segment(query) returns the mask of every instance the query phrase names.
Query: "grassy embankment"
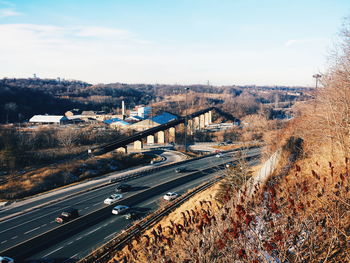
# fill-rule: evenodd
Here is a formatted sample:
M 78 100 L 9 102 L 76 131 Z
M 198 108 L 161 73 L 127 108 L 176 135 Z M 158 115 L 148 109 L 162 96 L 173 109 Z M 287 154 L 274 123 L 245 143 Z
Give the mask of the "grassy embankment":
M 158 156 L 140 153 L 127 155 L 116 153 L 109 153 L 85 160 L 76 160 L 59 164 L 44 167 L 27 172 L 21 175 L 20 178 L 14 177 L 4 184 L 0 185 L 0 199 L 5 200 L 11 200 L 21 198 L 71 184 L 94 177 L 100 176 L 107 173 L 131 167 L 150 163 L 151 160 L 158 161 L 160 157 Z

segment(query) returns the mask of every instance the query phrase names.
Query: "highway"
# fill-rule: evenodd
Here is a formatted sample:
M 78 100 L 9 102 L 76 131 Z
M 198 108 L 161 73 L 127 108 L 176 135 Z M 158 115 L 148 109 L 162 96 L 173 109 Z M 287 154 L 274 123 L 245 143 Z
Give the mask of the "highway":
M 77 193 L 108 182 L 112 178 L 128 175 L 136 172 L 140 172 L 167 164 L 180 161 L 182 160 L 181 156 L 177 154 L 173 151 L 153 151 L 148 152 L 151 153 L 161 155 L 164 160 L 160 162 L 156 163 L 152 165 L 144 165 L 140 167 L 135 167 L 121 171 L 117 171 L 98 177 L 93 178 L 87 181 L 74 185 L 55 190 L 26 199 L 14 203 L 4 208 L 0 209 L 0 222 L 15 215 L 42 205 L 49 202 L 57 200 L 61 198 L 65 198 L 70 195 Z M 1 223 L 0 228 L 1 230 Z
M 111 184 L 104 187 L 68 198 L 61 201 L 6 220 L 0 223 L 0 251 L 22 242 L 56 227 L 55 219 L 66 207 L 74 207 L 78 209 L 80 214 L 84 215 L 107 206 L 102 203 L 104 199 L 114 192 L 115 184 Z M 74 262 L 77 259 L 87 254 L 93 248 L 105 242 L 126 227 L 130 222 L 120 216 L 116 216 L 111 214 L 108 218 L 75 234 L 69 238 L 30 257 L 31 259 L 46 258 L 51 258 L 60 259 L 56 262 L 61 262 L 70 259 Z M 124 198 L 131 196 L 162 183 L 183 176 L 192 171 L 200 170 L 215 166 L 227 162 L 232 159 L 231 154 L 226 154 L 223 158 L 209 157 L 182 164 L 176 167 L 186 167 L 187 171 L 183 173 L 175 173 L 175 167 L 171 167 L 155 172 L 144 177 L 137 178 L 128 182 L 133 186 L 132 190 L 125 194 Z M 158 207 L 163 193 L 150 197 L 137 205 L 138 209 L 143 209 L 145 213 L 153 211 Z M 181 193 L 196 186 L 209 179 L 214 174 L 209 174 L 180 186 L 176 187 L 172 189 Z M 248 151 L 252 154 L 259 154 L 258 148 Z M 114 205 L 111 205 L 111 210 Z

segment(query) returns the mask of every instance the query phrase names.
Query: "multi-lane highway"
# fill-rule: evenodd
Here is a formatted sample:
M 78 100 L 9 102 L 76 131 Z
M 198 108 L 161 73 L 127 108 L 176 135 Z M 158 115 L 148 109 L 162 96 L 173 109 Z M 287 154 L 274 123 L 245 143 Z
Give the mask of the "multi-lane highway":
M 73 207 L 77 208 L 82 216 L 105 207 L 102 201 L 114 192 L 115 185 L 111 184 L 104 187 L 64 199 L 60 201 L 29 212 L 21 215 L 10 218 L 0 223 L 0 252 L 19 243 L 57 227 L 57 225 L 54 220 L 66 207 Z M 29 257 L 31 259 L 41 259 L 45 258 L 58 259 L 57 262 L 69 261 L 73 262 L 82 257 L 98 246 L 107 241 L 131 223 L 122 217 L 109 214 L 111 215 L 94 225 L 89 226 L 67 238 L 55 244 L 43 249 L 38 254 L 37 252 Z M 130 192 L 124 193 L 124 199 L 156 186 L 175 179 L 197 170 L 201 170 L 216 166 L 222 163 L 226 163 L 232 159 L 232 154 L 226 154 L 221 159 L 214 156 L 201 159 L 177 166 L 176 167 L 186 167 L 186 172 L 180 173 L 175 173 L 175 167 L 165 168 L 144 177 L 136 178 L 127 182 L 133 186 Z M 153 211 L 159 206 L 163 193 L 158 193 L 154 195 L 150 194 L 149 196 L 135 206 L 146 213 Z M 180 194 L 198 185 L 214 176 L 214 173 L 206 174 L 204 172 L 203 176 L 179 186 L 175 186 L 170 190 L 179 192 Z M 259 154 L 259 149 L 250 149 L 248 155 L 255 155 Z M 109 207 L 112 211 L 113 204 Z

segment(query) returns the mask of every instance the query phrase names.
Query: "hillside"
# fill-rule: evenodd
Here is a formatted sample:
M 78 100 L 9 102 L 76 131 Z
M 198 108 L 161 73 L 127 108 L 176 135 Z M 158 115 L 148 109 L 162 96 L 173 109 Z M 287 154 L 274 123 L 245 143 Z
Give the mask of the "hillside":
M 75 108 L 79 108 L 83 110 L 103 110 L 107 112 L 120 112 L 121 100 L 125 101 L 127 109 L 131 109 L 135 106 L 141 104 L 147 105 L 152 104 L 155 108 L 155 112 L 172 109 L 173 113 L 184 114 L 185 104 L 185 90 L 188 89 L 188 107 L 190 112 L 209 106 L 218 106 L 229 112 L 235 112 L 237 117 L 255 113 L 260 109 L 259 104 L 263 103 L 272 107 L 275 102 L 287 102 L 292 104 L 296 101 L 308 99 L 309 89 L 298 87 L 268 87 L 246 86 L 228 86 L 220 87 L 201 85 L 182 86 L 178 85 L 165 85 L 127 84 L 117 83 L 93 85 L 79 81 L 71 81 L 48 79 L 9 79 L 3 78 L 0 82 L 0 123 L 24 122 L 35 114 L 62 114 L 66 111 Z
M 264 151 L 267 161 L 260 172 L 252 173 L 243 162 L 239 162 L 234 169 L 228 171 L 227 177 L 215 188 L 193 200 L 138 237 L 121 250 L 117 251 L 109 262 L 228 262 L 247 262 L 251 263 L 266 262 L 318 262 L 350 262 L 350 217 L 349 213 L 350 201 L 350 176 L 349 171 L 350 127 L 349 123 L 350 109 L 350 63 L 350 33 L 346 30 L 345 43 L 330 69 L 322 78 L 323 87 L 318 90 L 313 100 L 296 104 L 294 108 L 295 116 L 284 128 L 267 141 Z

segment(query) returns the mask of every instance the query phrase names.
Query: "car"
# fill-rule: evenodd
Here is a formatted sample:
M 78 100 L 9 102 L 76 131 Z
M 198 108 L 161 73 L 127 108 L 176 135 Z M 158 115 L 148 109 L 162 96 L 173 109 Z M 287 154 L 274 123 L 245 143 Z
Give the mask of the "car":
M 57 217 L 55 221 L 58 223 L 64 223 L 72 220 L 80 216 L 77 209 L 73 208 L 69 208 L 65 210 L 61 213 L 61 215 Z
M 226 163 L 225 166 L 227 168 L 234 167 L 233 163 L 229 162 L 231 163 Z
M 118 182 L 118 178 L 112 178 L 108 181 L 111 183 L 113 183 Z
M 0 256 L 0 263 L 14 263 L 14 259 L 13 259 L 9 257 L 4 256 Z
M 218 144 L 218 146 L 222 146 L 227 145 L 223 142 L 222 142 Z
M 232 144 L 232 141 L 231 140 L 227 140 L 225 143 L 227 144 L 225 145 Z
M 165 200 L 169 201 L 177 198 L 178 196 L 178 194 L 174 192 L 170 192 L 166 193 L 163 197 Z
M 181 173 L 186 171 L 186 168 L 182 167 L 178 167 L 180 168 L 176 168 L 175 171 L 177 173 Z
M 121 194 L 113 194 L 104 200 L 104 204 L 110 205 L 110 204 L 114 203 L 123 198 L 123 195 Z
M 131 185 L 127 184 L 118 184 L 115 189 L 116 192 L 125 192 L 130 190 L 131 189 Z
M 222 153 L 218 153 L 215 155 L 218 159 L 219 158 L 223 157 L 223 154 Z
M 129 211 L 129 207 L 125 205 L 118 205 L 114 207 L 112 211 L 112 214 L 117 214 L 115 215 L 121 214 L 127 211 L 128 209 Z

